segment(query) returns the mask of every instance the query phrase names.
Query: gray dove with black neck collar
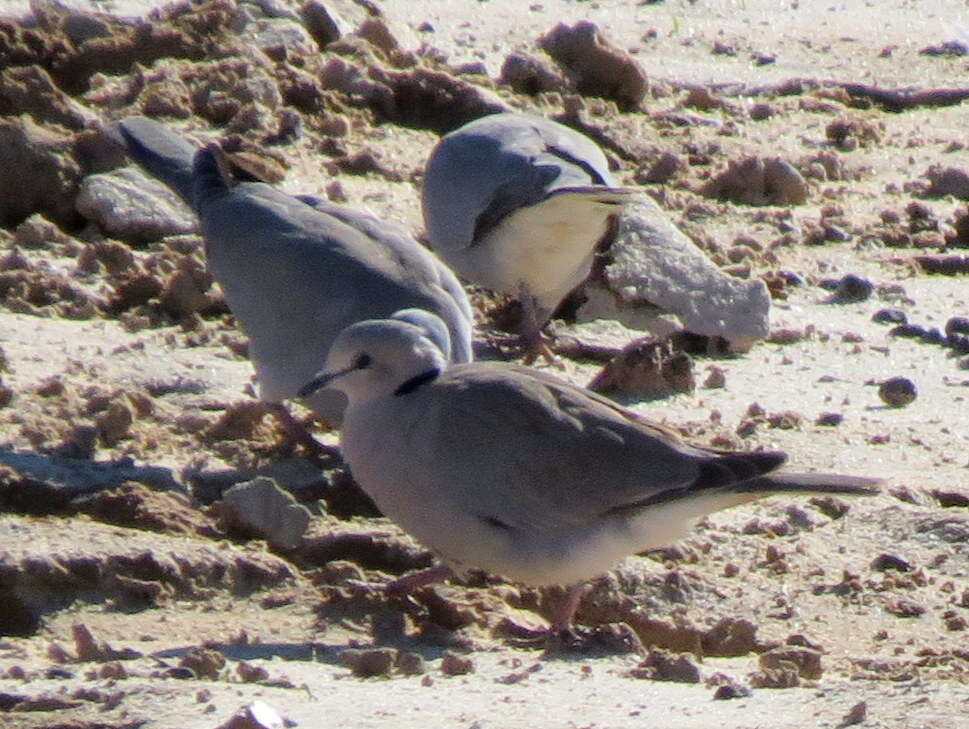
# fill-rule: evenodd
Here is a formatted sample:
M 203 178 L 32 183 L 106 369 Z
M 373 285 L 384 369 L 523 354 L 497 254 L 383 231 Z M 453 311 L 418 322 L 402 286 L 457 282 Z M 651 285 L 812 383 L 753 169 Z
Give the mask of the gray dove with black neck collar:
M 492 362 L 449 365 L 440 347 L 441 336 L 424 323 L 399 319 L 356 323 L 340 334 L 331 348 L 323 371 L 303 389 L 305 395 L 324 385 L 344 390 L 349 400 L 341 436 L 341 450 L 355 478 L 385 514 L 440 556 L 446 566 L 458 571 L 477 567 L 527 584 L 572 586 L 553 627 L 566 628 L 570 622 L 585 580 L 606 572 L 629 554 L 668 545 L 686 535 L 694 519 L 775 492 L 815 492 L 863 495 L 877 492 L 877 479 L 828 474 L 778 472 L 787 457 L 781 452 L 727 453 L 687 444 L 670 431 L 624 409 L 604 397 L 524 366 Z
M 272 403 L 296 396 L 300 387 L 315 374 L 339 331 L 360 320 L 388 317 L 400 309 L 415 308 L 433 313 L 448 336 L 448 359 L 463 363 L 471 360 L 472 313 L 466 295 L 452 272 L 401 228 L 362 211 L 312 198 L 296 198 L 260 182 L 231 180 L 219 166 L 217 148 L 199 149 L 157 122 L 138 116 L 120 121 L 119 130 L 133 159 L 179 194 L 199 214 L 209 268 L 223 289 L 228 305 L 250 340 L 250 357 L 256 370 L 261 398 Z M 308 405 L 331 426 L 340 424 L 346 397 L 336 390 L 324 390 L 305 398 Z

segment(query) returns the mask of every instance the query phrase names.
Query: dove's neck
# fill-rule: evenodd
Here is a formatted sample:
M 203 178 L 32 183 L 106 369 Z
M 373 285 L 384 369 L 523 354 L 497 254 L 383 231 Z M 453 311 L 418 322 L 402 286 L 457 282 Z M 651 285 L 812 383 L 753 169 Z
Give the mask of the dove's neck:
M 435 380 L 441 374 L 441 369 L 437 367 L 433 367 L 421 373 L 410 378 L 401 384 L 394 392 L 394 396 L 401 397 L 413 393 L 425 385 Z

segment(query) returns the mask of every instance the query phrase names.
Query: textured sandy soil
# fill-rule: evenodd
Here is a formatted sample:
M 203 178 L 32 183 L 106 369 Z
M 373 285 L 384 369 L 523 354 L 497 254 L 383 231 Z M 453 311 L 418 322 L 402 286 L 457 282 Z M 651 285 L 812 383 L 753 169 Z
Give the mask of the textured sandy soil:
M 322 49 L 290 5 L 222 0 L 162 13 L 148 37 L 112 17 L 56 9 L 34 24 L 20 20 L 27 3 L 0 5 L 0 247 L 0 727 L 250 727 L 232 715 L 262 701 L 296 726 L 399 727 L 875 727 L 890 729 L 961 726 L 969 715 L 969 352 L 943 334 L 952 317 L 969 317 L 968 265 L 950 263 L 952 275 L 929 274 L 918 257 L 969 256 L 969 143 L 966 133 L 969 10 L 954 2 L 839 3 L 697 0 L 374 2 L 384 21 Z M 389 600 L 379 588 L 391 577 L 430 564 L 432 556 L 372 510 L 341 468 L 316 469 L 255 404 L 245 341 L 205 273 L 200 241 L 169 213 L 115 230 L 77 203 L 83 179 L 127 164 L 100 130 L 110 120 L 144 112 L 200 139 L 216 139 L 262 160 L 258 168 L 288 191 L 321 194 L 369 208 L 420 233 L 419 190 L 423 160 L 440 134 L 500 103 L 563 119 L 600 139 L 624 184 L 643 185 L 675 223 L 728 272 L 767 281 L 773 293 L 770 338 L 739 357 L 693 356 L 695 390 L 650 401 L 620 395 L 623 402 L 702 443 L 738 449 L 782 448 L 797 468 L 883 476 L 885 494 L 860 501 L 774 498 L 708 517 L 686 540 L 661 552 L 633 557 L 596 584 L 579 609 L 578 623 L 598 631 L 586 650 L 550 650 L 536 637 L 556 596 L 483 575 L 422 591 L 410 602 Z M 538 39 L 560 23 L 595 22 L 622 64 L 633 58 L 646 74 L 639 101 L 585 87 L 539 50 Z M 272 548 L 229 523 L 220 496 L 228 484 L 269 474 L 312 511 L 311 525 L 299 548 Z M 750 157 L 780 157 L 801 173 L 806 201 L 754 206 L 702 193 L 729 165 Z M 589 344 L 620 347 L 639 334 L 608 323 L 562 323 L 556 329 Z M 539 94 L 502 74 L 512 52 L 531 53 L 549 73 Z M 918 397 L 905 407 L 887 407 L 877 385 L 893 376 L 913 380 Z M 830 286 L 851 273 L 872 283 L 869 297 L 846 302 Z M 926 336 L 901 337 L 873 314 L 899 308 Z M 603 365 L 565 358 L 563 375 L 584 385 Z M 348 33 L 367 19 L 361 4 L 322 2 L 344 16 Z M 292 111 L 301 117 L 302 136 L 267 143 Z M 144 14 L 147 3 L 96 3 L 115 18 Z M 483 332 L 491 325 L 491 298 L 475 293 Z M 668 154 L 670 174 L 650 174 Z

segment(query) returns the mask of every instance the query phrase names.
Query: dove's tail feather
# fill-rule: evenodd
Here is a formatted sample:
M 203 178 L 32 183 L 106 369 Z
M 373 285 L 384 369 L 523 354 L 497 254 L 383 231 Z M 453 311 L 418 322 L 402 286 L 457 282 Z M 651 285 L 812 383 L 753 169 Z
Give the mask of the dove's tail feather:
M 730 487 L 730 491 L 740 494 L 760 494 L 785 492 L 789 493 L 808 492 L 864 496 L 877 494 L 882 491 L 879 487 L 883 480 L 879 478 L 822 473 L 774 473 L 741 481 Z
M 196 153 L 193 166 L 194 190 L 195 206 L 201 210 L 208 198 L 223 195 L 232 185 L 231 171 L 227 169 L 228 162 L 225 154 L 217 144 L 212 144 L 201 149 Z
M 124 141 L 129 155 L 147 172 L 168 186 L 180 196 L 185 202 L 194 208 L 194 191 L 193 160 L 196 150 L 195 146 L 163 125 L 146 117 L 134 116 L 118 121 L 118 129 Z

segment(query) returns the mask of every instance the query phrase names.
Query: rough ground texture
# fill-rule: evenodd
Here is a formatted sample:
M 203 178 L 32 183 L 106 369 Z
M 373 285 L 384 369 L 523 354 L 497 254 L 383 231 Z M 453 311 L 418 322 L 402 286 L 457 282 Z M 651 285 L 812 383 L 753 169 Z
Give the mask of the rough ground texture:
M 0 6 L 0 82 L 0 725 L 7 727 L 195 727 L 291 725 L 373 727 L 876 727 L 890 729 L 961 726 L 969 712 L 969 325 L 969 168 L 965 130 L 969 13 L 957 3 L 683 0 L 379 2 L 215 0 L 162 8 L 144 20 L 145 4 L 115 3 L 110 16 L 52 5 L 25 23 L 26 1 Z M 770 335 L 742 355 L 727 356 L 716 340 L 687 336 L 626 346 L 644 334 L 609 320 L 556 324 L 566 377 L 586 384 L 608 363 L 608 394 L 704 443 L 735 449 L 784 448 L 797 468 L 881 475 L 886 494 L 871 499 L 772 499 L 708 517 L 681 544 L 629 560 L 594 585 L 577 612 L 580 624 L 596 630 L 583 653 L 566 645 L 547 653 L 538 637 L 558 597 L 484 575 L 419 591 L 412 601 L 392 600 L 379 588 L 394 576 L 433 564 L 429 553 L 380 517 L 338 464 L 313 467 L 254 399 L 245 341 L 209 277 L 191 214 L 139 181 L 104 130 L 106 122 L 135 112 L 157 117 L 200 140 L 219 139 L 242 166 L 286 189 L 365 206 L 420 233 L 419 190 L 423 161 L 440 133 L 502 107 L 527 109 L 559 119 L 593 136 L 607 149 L 622 184 L 639 185 L 720 270 L 771 292 Z M 268 490 L 244 502 L 222 494 L 261 477 L 273 478 L 299 505 Z M 475 291 L 482 331 L 501 321 L 504 303 Z M 238 519 L 240 507 L 271 502 L 273 519 Z

